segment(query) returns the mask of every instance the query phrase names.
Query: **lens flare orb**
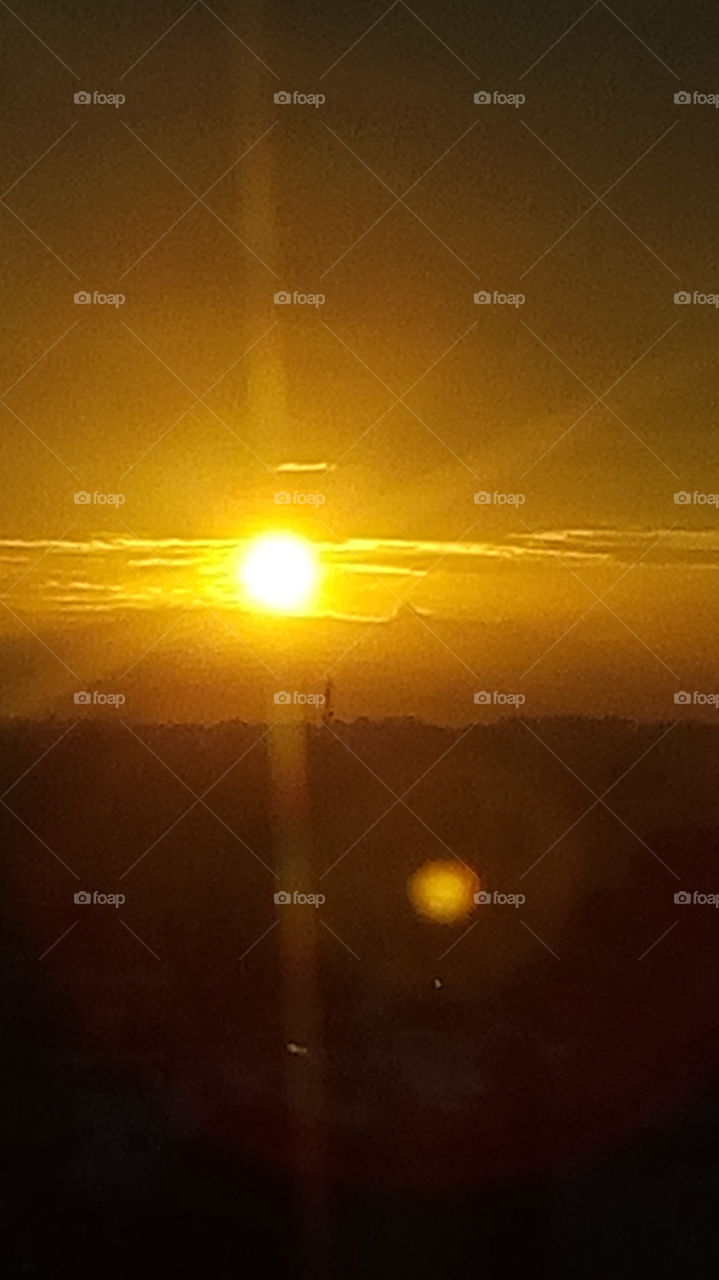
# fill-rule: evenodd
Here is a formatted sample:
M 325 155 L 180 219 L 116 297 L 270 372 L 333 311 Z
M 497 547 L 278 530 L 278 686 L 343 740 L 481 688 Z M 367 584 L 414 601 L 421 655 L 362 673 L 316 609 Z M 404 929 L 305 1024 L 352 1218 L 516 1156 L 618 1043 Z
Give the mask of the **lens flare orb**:
M 411 877 L 408 884 L 409 897 L 418 915 L 434 923 L 451 924 L 463 920 L 472 912 L 474 905 L 474 896 L 480 889 L 480 879 L 471 869 L 458 861 L 443 860 L 425 862 Z

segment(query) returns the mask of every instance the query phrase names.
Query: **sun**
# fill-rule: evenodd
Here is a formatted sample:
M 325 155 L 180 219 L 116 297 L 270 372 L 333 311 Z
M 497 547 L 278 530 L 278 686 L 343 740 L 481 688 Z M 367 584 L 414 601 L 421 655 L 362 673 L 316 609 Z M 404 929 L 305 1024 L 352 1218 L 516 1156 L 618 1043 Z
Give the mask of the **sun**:
M 262 534 L 250 544 L 239 566 L 238 578 L 247 598 L 255 604 L 276 612 L 288 613 L 305 610 L 313 599 L 320 576 L 319 562 L 316 550 L 310 542 L 295 534 Z

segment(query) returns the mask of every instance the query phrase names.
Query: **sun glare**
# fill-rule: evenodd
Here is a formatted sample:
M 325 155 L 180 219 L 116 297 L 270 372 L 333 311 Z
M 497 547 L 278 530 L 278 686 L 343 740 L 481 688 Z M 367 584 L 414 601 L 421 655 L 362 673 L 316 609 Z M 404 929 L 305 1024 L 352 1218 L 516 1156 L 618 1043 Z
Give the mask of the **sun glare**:
M 251 543 L 239 567 L 239 580 L 248 599 L 263 608 L 282 613 L 288 613 L 305 609 L 312 601 L 319 579 L 319 564 L 316 551 L 310 542 L 295 534 L 264 534 Z

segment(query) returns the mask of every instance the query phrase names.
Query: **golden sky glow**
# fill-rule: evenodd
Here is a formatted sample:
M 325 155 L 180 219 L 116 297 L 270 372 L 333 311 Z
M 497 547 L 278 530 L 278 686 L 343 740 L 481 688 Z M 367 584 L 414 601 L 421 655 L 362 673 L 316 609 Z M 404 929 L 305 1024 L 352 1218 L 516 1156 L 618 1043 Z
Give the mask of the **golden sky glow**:
M 308 42 L 332 85 L 321 110 L 280 106 L 273 96 L 283 80 L 200 5 L 158 42 L 151 11 L 112 33 L 112 52 L 128 70 L 122 110 L 86 107 L 53 92 L 45 109 L 13 116 L 2 279 L 13 306 L 0 347 L 4 490 L 0 553 L 0 658 L 36 674 L 37 707 L 55 706 L 68 668 L 99 678 L 144 672 L 181 636 L 167 668 L 230 662 L 223 646 L 240 634 L 248 667 L 227 680 L 240 698 L 254 665 L 277 671 L 284 646 L 355 691 L 352 708 L 460 718 L 474 687 L 525 689 L 528 710 L 662 715 L 677 684 L 707 685 L 717 624 L 716 307 L 675 305 L 675 291 L 712 285 L 714 112 L 675 110 L 664 68 L 616 22 L 611 72 L 572 37 L 543 62 L 522 110 L 477 107 L 473 72 L 449 51 L 476 40 L 472 5 L 448 15 L 439 5 L 427 26 L 400 5 L 358 42 L 351 11 L 324 5 L 307 16 Z M 496 17 L 521 66 L 534 67 L 544 19 L 540 9 L 519 32 L 508 11 Z M 244 12 L 250 48 L 282 48 L 287 29 L 268 31 Z M 476 306 L 476 292 L 520 290 L 522 306 Z M 10 69 L 23 67 L 30 33 L 15 20 Z M 81 35 L 90 65 L 108 37 L 84 26 Z M 75 305 L 76 292 L 123 297 L 122 305 Z M 321 305 L 276 305 L 277 292 L 324 298 Z M 45 44 L 72 40 L 67 13 Z M 291 539 L 279 557 L 263 542 L 270 534 Z M 676 491 L 712 498 L 675 504 Z M 609 209 L 588 194 L 610 190 Z M 200 633 L 211 613 L 219 635 Z
M 524 715 L 579 714 L 661 717 L 673 713 L 676 688 L 713 689 L 718 603 L 714 582 L 719 537 L 711 529 L 642 530 L 559 528 L 455 542 L 404 539 L 304 537 L 299 527 L 287 546 L 293 554 L 263 568 L 267 545 L 261 532 L 247 538 L 136 537 L 128 529 L 92 534 L 93 511 L 79 507 L 73 534 L 60 539 L 6 538 L 0 543 L 0 645 L 7 684 L 1 690 L 8 713 L 21 715 L 66 707 L 69 688 L 89 681 L 130 680 L 135 708 L 162 717 L 177 711 L 176 689 L 199 683 L 204 692 L 188 716 L 263 715 L 274 688 L 324 689 L 324 672 L 332 671 L 342 715 L 417 715 L 442 722 L 466 723 L 478 714 L 472 695 L 480 689 L 521 690 L 526 696 Z M 484 706 L 482 719 L 515 713 L 511 707 Z M 249 599 L 242 577 L 247 561 L 257 597 Z M 299 551 L 299 572 L 288 571 Z M 690 714 L 714 714 L 692 706 Z

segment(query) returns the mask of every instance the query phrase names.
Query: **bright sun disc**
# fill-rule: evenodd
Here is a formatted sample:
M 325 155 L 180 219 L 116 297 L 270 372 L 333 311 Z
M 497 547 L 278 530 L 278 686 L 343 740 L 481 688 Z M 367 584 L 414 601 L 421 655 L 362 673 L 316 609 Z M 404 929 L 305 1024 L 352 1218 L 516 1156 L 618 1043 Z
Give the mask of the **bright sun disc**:
M 260 537 L 250 545 L 240 566 L 239 577 L 247 597 L 256 604 L 280 612 L 288 612 L 308 606 L 318 583 L 319 571 L 317 555 L 311 544 L 299 536 L 291 534 L 268 534 Z

